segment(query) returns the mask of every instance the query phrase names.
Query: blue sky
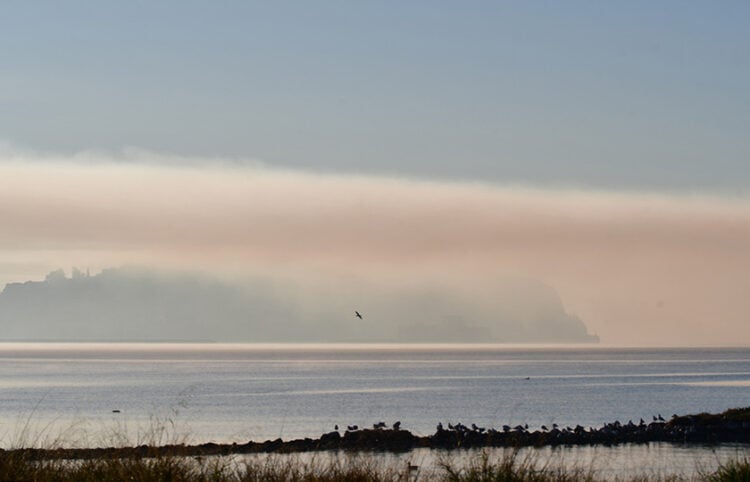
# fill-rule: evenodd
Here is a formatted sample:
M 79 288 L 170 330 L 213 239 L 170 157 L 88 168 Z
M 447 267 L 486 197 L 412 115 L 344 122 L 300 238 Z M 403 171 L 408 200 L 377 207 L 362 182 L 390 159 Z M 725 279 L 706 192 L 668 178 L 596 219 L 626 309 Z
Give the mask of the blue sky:
M 327 172 L 372 173 L 435 179 L 478 179 L 499 183 L 626 189 L 712 191 L 746 194 L 750 170 L 750 32 L 750 4 L 743 2 L 419 2 L 137 2 L 6 2 L 0 8 L 0 138 L 14 146 L 65 153 L 91 149 L 116 150 L 130 146 L 171 154 L 259 159 L 271 165 Z

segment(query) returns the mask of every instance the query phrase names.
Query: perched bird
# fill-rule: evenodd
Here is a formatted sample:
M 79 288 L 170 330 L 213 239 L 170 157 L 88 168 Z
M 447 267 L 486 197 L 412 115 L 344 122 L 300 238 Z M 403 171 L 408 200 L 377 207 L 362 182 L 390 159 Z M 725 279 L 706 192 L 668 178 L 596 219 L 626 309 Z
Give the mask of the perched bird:
M 400 421 L 396 421 L 392 426 L 393 430 L 397 430 L 396 431 L 400 430 L 401 423 Z
M 363 319 L 362 315 L 357 311 L 355 311 L 355 316 L 360 319 Z
M 347 428 L 348 431 L 357 431 L 358 429 L 358 425 L 348 425 Z
M 339 427 L 337 423 L 334 427 L 337 432 L 339 429 Z

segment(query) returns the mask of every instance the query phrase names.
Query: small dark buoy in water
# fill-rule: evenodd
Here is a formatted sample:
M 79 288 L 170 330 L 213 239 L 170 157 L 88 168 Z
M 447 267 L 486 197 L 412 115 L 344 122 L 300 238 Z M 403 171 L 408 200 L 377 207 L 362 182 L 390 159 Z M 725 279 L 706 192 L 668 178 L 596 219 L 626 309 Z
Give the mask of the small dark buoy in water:
M 113 411 L 112 409 L 112 413 L 120 413 L 122 412 L 118 409 L 114 409 Z

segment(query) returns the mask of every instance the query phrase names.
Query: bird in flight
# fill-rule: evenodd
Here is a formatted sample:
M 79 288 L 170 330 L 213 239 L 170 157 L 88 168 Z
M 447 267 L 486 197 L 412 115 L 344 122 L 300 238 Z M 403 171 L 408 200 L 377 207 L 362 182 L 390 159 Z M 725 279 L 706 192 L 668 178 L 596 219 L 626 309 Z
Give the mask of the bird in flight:
M 355 316 L 360 319 L 363 319 L 362 315 L 357 311 L 355 311 Z

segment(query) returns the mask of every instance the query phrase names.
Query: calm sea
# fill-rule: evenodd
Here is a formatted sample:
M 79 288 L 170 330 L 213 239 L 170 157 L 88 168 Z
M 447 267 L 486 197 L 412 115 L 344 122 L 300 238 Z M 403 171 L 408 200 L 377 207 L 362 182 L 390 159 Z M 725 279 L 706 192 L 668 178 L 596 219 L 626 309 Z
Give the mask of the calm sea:
M 430 345 L 284 345 L 221 344 L 30 344 L 0 343 L 0 444 L 5 447 L 22 444 L 108 445 L 162 442 L 240 442 L 282 438 L 313 437 L 346 425 L 370 426 L 374 423 L 401 421 L 402 427 L 420 435 L 434 433 L 437 422 L 498 427 L 528 423 L 531 429 L 550 424 L 596 426 L 615 420 L 651 421 L 652 416 L 724 411 L 728 408 L 750 405 L 750 348 L 611 348 L 584 346 Z

